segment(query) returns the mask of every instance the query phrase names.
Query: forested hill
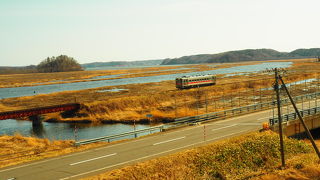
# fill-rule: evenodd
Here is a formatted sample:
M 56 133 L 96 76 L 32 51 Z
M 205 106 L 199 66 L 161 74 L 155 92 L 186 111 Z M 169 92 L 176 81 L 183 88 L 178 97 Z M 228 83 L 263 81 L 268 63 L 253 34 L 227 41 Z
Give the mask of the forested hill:
M 320 56 L 320 48 L 314 48 L 310 49 L 298 49 L 291 52 L 281 52 L 271 49 L 250 49 L 235 51 L 231 51 L 215 54 L 201 54 L 197 55 L 185 56 L 179 58 L 169 59 L 165 59 L 162 63 L 162 65 L 179 64 L 188 64 L 211 63 L 224 63 L 228 62 L 251 61 L 269 60 L 280 59 L 298 58 L 311 57 L 316 57 Z

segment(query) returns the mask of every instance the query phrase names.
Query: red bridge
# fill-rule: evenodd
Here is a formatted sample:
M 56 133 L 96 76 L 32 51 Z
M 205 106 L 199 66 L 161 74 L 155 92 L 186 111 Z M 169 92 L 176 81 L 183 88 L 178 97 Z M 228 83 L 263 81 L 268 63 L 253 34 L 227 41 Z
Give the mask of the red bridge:
M 27 117 L 43 114 L 51 113 L 56 112 L 66 111 L 77 110 L 80 108 L 80 104 L 78 103 L 69 103 L 71 104 L 66 104 L 50 106 L 29 109 L 12 111 L 4 112 L 0 112 L 0 120 L 11 119 L 13 119 Z

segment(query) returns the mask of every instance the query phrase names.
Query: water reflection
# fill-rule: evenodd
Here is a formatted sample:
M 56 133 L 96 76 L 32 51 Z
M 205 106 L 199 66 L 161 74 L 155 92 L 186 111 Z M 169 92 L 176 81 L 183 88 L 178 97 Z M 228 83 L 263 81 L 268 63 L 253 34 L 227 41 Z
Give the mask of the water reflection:
M 30 134 L 36 136 L 36 137 L 45 138 L 46 136 L 44 127 L 42 123 L 38 123 L 40 124 L 32 124 L 32 127 L 30 131 Z
M 53 140 L 58 140 L 75 139 L 75 126 L 77 130 L 76 133 L 78 140 L 95 138 L 103 136 L 107 136 L 115 134 L 123 133 L 124 132 L 133 131 L 134 126 L 129 124 L 104 124 L 78 123 L 51 123 L 43 122 L 40 126 L 34 127 L 31 121 L 15 120 L 0 120 L 0 135 L 5 135 L 3 134 L 12 135 L 18 133 L 24 136 L 34 136 L 42 138 L 47 138 Z M 137 124 L 136 127 L 137 130 L 146 128 L 152 126 L 147 124 Z

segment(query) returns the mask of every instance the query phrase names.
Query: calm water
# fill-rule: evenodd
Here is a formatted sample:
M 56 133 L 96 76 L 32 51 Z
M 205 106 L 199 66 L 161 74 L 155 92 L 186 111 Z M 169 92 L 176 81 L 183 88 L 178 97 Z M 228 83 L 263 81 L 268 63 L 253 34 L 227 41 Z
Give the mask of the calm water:
M 71 90 L 78 90 L 85 89 L 108 86 L 139 83 L 158 82 L 168 80 L 173 80 L 177 77 L 183 76 L 205 74 L 214 74 L 237 73 L 260 71 L 263 70 L 277 67 L 282 68 L 288 67 L 293 63 L 289 62 L 270 62 L 256 65 L 251 65 L 234 67 L 215 70 L 198 72 L 184 73 L 175 74 L 144 77 L 128 78 L 112 80 L 106 80 L 86 82 L 71 83 L 65 84 L 43 85 L 31 87 L 5 88 L 0 88 L 0 98 L 4 98 L 26 96 L 34 95 L 36 90 L 36 94 L 43 93 L 50 93 Z M 94 138 L 116 134 L 133 130 L 133 125 L 123 124 L 105 124 L 97 126 L 90 124 L 59 123 L 48 123 L 44 122 L 42 126 L 36 127 L 32 127 L 32 123 L 28 121 L 10 120 L 0 120 L 0 135 L 3 134 L 13 135 L 15 133 L 19 133 L 25 136 L 35 136 L 43 138 L 56 139 L 75 139 L 74 127 L 77 126 L 77 140 Z M 151 125 L 137 125 L 135 129 L 141 129 L 149 127 Z
M 215 70 L 204 71 L 198 72 L 182 73 L 165 75 L 154 76 L 142 77 L 128 78 L 108 80 L 93 81 L 85 82 L 81 82 L 61 84 L 44 85 L 28 87 L 4 88 L 0 88 L 0 98 L 5 98 L 25 96 L 31 96 L 37 94 L 46 94 L 56 92 L 87 89 L 100 87 L 121 85 L 130 84 L 143 83 L 158 82 L 168 80 L 173 80 L 177 77 L 195 75 L 216 74 L 235 73 L 250 72 L 259 71 L 276 67 L 281 68 L 285 68 L 290 66 L 293 62 L 267 62 L 269 63 L 264 63 L 256 65 L 252 65 L 240 66 Z
M 104 124 L 96 126 L 91 124 L 69 123 L 51 123 L 43 122 L 43 126 L 33 127 L 32 122 L 28 121 L 18 120 L 0 120 L 0 135 L 5 134 L 10 135 L 14 135 L 15 133 L 19 133 L 24 136 L 34 136 L 42 138 L 47 138 L 52 140 L 56 140 L 75 139 L 75 133 L 74 129 L 77 128 L 76 132 L 76 138 L 77 140 L 94 138 L 116 134 L 117 134 L 134 130 L 134 126 L 126 124 Z M 136 125 L 136 129 L 143 129 L 149 127 L 151 125 Z

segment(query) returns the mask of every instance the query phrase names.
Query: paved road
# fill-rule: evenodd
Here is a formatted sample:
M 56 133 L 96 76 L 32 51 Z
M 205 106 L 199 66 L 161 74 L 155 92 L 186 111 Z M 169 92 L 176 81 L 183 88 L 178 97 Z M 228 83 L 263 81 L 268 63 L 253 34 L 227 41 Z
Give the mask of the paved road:
M 115 169 L 127 165 L 184 150 L 190 148 L 202 145 L 207 143 L 257 130 L 262 127 L 262 122 L 267 122 L 270 115 L 270 110 L 259 112 L 233 118 L 205 124 L 206 125 L 197 125 L 162 133 L 156 135 L 120 143 L 86 151 L 44 160 L 34 162 L 7 168 L 0 169 L 0 180 L 10 178 L 35 180 L 36 179 L 58 179 L 62 180 L 71 179 L 77 179 L 101 173 L 105 171 Z

